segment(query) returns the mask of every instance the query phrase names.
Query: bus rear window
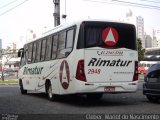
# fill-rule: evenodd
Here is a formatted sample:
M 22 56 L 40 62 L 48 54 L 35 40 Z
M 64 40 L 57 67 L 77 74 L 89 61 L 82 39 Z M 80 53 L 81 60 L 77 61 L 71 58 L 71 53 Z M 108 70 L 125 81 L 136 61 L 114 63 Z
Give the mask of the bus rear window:
M 82 48 L 98 47 L 111 48 L 115 48 L 113 49 L 120 48 L 126 48 L 134 50 L 138 49 L 136 47 L 136 36 L 135 27 L 133 25 L 129 24 L 120 23 L 104 22 L 86 22 L 82 24 L 81 27 L 79 34 L 79 39 L 77 48 L 81 49 Z M 104 41 L 103 36 L 105 29 L 108 29 L 108 39 L 115 40 L 116 44 L 111 46 L 107 45 L 105 39 Z M 116 32 L 112 31 L 115 30 Z M 111 28 L 111 32 L 110 30 Z

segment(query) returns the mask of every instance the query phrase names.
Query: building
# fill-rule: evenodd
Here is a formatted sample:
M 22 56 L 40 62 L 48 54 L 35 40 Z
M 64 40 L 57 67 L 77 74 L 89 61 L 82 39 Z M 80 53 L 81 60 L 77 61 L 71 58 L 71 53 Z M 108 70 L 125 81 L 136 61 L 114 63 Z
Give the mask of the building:
M 158 29 L 154 28 L 152 34 L 153 39 L 152 42 L 153 40 L 152 44 L 153 42 L 153 47 L 160 47 L 160 29 Z
M 0 73 L 5 72 L 3 73 L 13 74 L 17 73 L 17 72 L 19 69 L 19 64 L 20 58 L 17 57 L 17 53 L 16 44 L 14 43 L 10 43 L 4 51 L 3 49 L 3 53 L 2 60 L 0 62 Z
M 36 34 L 34 33 L 32 29 L 28 29 L 26 33 L 26 42 L 29 42 L 36 38 Z
M 160 29 L 158 29 L 154 28 L 153 31 L 153 47 L 160 47 Z
M 157 29 L 156 31 L 156 35 L 158 43 L 158 47 L 160 47 L 160 29 Z
M 9 43 L 7 47 L 9 47 L 11 49 L 16 49 L 16 45 L 13 41 L 13 43 Z
M 153 41 L 152 44 L 153 42 L 152 47 L 158 47 L 158 42 L 156 36 L 156 32 L 153 28 L 153 34 L 152 32 L 153 37 L 152 35 L 153 40 L 151 41 Z
M 145 44 L 144 33 L 144 21 L 143 17 L 139 16 L 137 17 L 136 18 L 136 23 L 137 33 L 137 37 L 141 39 L 142 41 L 142 47 L 145 48 Z
M 13 73 L 14 72 L 18 72 L 19 68 L 19 64 L 20 58 L 12 58 L 7 62 L 6 62 L 3 68 L 4 72 L 8 72 L 6 73 L 11 72 Z
M 144 40 L 145 38 L 145 48 L 152 48 L 152 37 L 149 35 L 145 35 Z

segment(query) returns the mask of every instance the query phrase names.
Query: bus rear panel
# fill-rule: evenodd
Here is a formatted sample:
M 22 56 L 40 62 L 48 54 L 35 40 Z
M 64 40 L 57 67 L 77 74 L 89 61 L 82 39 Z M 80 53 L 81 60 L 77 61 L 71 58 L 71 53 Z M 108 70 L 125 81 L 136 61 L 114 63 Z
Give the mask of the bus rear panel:
M 82 83 L 83 87 L 83 88 L 78 89 L 79 87 L 76 88 L 80 92 L 109 92 L 113 93 L 120 92 L 134 92 L 137 90 L 138 70 L 137 72 L 138 64 L 138 57 L 136 43 L 136 37 L 135 28 L 133 25 L 121 23 L 107 22 L 83 22 L 81 25 L 79 37 L 77 46 L 77 50 L 82 53 L 82 58 L 77 58 L 80 56 L 76 55 L 77 59 L 77 70 L 76 77 L 78 81 L 82 81 L 85 83 Z

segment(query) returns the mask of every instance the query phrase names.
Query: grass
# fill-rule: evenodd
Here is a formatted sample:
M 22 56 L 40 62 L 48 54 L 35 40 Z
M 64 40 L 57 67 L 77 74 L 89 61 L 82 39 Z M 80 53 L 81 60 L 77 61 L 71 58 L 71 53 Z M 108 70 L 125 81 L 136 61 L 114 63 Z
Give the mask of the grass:
M 18 84 L 18 80 L 16 79 L 12 80 L 3 80 L 5 81 L 0 80 L 0 85 L 4 85 L 8 84 L 11 85 L 16 84 L 14 85 Z

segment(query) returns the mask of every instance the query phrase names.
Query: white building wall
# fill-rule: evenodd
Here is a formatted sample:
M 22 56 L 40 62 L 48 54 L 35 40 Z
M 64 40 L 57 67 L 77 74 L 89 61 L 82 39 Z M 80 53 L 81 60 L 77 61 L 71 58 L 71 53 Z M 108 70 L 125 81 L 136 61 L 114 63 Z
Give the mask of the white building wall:
M 142 41 L 142 47 L 145 48 L 145 44 L 144 33 L 144 21 L 143 17 L 139 16 L 136 18 L 136 23 L 137 23 L 136 27 L 137 31 L 137 37 L 141 39 Z

